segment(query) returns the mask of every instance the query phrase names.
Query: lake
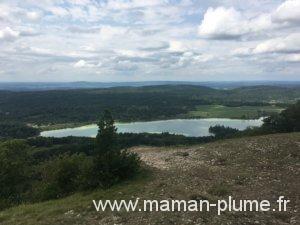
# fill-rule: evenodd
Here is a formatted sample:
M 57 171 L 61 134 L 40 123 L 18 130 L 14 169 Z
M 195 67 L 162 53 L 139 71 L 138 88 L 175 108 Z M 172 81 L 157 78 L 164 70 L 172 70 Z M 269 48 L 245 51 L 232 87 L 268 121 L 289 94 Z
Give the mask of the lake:
M 263 118 L 252 120 L 229 119 L 223 118 L 211 118 L 209 119 L 180 119 L 168 120 L 154 121 L 142 122 L 120 123 L 115 124 L 118 129 L 118 132 L 123 133 L 127 132 L 130 133 L 141 133 L 145 132 L 150 133 L 157 133 L 168 132 L 174 134 L 181 134 L 187 136 L 192 136 L 196 137 L 201 136 L 209 136 L 209 126 L 222 125 L 238 129 L 243 130 L 250 126 L 261 126 L 263 122 L 262 121 Z M 63 129 L 47 131 L 41 132 L 41 136 L 48 137 L 57 137 L 76 136 L 95 137 L 97 133 L 98 128 L 96 124 L 89 125 L 80 127 Z

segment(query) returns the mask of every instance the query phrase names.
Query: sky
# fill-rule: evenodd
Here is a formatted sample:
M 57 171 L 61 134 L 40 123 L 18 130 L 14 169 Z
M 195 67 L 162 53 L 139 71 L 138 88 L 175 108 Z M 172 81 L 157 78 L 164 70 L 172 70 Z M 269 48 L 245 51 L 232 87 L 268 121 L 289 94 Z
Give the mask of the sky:
M 117 81 L 210 81 L 275 80 L 300 80 L 300 0 L 152 0 L 0 0 L 0 81 L 34 82 L 94 81 L 110 82 Z

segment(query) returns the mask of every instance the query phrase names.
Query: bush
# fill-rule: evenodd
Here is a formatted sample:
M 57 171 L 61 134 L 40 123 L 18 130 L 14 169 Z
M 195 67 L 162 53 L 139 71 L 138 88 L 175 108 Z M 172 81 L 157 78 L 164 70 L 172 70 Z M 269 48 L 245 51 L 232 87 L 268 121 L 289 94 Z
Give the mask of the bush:
M 94 187 L 98 186 L 105 188 L 109 187 L 114 184 L 126 179 L 133 177 L 138 171 L 140 167 L 140 162 L 139 158 L 136 153 L 131 153 L 125 150 L 117 154 L 106 154 L 99 158 L 95 161 L 94 176 Z
M 45 162 L 40 165 L 38 165 L 36 169 L 38 178 L 37 187 L 35 191 L 36 195 L 31 197 L 36 200 L 43 200 L 62 197 L 75 191 L 80 189 L 84 184 L 86 180 L 86 176 L 91 171 L 87 171 L 86 172 L 87 168 L 91 168 L 90 163 L 93 161 L 88 157 L 83 154 L 77 154 L 69 155 L 65 154 L 57 157 L 51 160 Z

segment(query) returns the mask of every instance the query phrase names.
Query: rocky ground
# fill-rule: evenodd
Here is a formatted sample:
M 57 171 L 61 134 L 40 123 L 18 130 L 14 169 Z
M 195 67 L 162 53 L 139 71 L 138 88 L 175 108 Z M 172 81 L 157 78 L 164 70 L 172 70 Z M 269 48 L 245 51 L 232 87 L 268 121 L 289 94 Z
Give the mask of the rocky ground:
M 217 225 L 221 224 L 244 225 L 260 224 L 269 225 L 300 224 L 299 202 L 300 192 L 300 132 L 291 134 L 280 134 L 228 140 L 196 146 L 159 148 L 147 147 L 135 147 L 130 150 L 138 153 L 143 161 L 148 171 L 147 176 L 138 179 L 105 191 L 101 190 L 90 193 L 81 193 L 64 199 L 13 208 L 0 213 L 0 224 L 111 224 L 190 224 L 204 224 Z M 287 212 L 225 212 L 218 216 L 215 210 L 208 212 L 114 212 L 109 211 L 103 212 L 96 212 L 92 204 L 91 199 L 134 199 L 138 197 L 142 199 L 151 199 L 164 200 L 176 199 L 195 200 L 206 199 L 213 203 L 220 199 L 225 199 L 230 195 L 237 199 L 254 199 L 261 200 L 266 199 L 273 203 L 282 195 L 291 201 L 288 205 Z

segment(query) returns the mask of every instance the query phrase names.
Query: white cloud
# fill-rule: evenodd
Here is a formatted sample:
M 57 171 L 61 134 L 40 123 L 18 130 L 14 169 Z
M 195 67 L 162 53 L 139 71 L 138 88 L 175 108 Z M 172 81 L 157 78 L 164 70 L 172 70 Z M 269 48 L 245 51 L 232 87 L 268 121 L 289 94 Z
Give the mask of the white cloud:
M 89 0 L 47 0 L 43 1 L 29 0 L 21 1 L 9 0 L 0 3 L 0 43 L 0 52 L 1 70 L 6 71 L 0 80 L 5 76 L 8 81 L 10 74 L 16 75 L 12 79 L 23 79 L 25 75 L 34 79 L 43 79 L 48 75 L 36 76 L 37 71 L 51 71 L 48 80 L 54 80 L 59 78 L 83 80 L 87 79 L 100 80 L 104 77 L 108 79 L 181 79 L 209 79 L 210 73 L 216 80 L 218 76 L 223 80 L 234 78 L 232 74 L 236 73 L 240 77 L 255 74 L 259 77 L 267 67 L 274 68 L 278 63 L 282 68 L 288 65 L 290 71 L 299 72 L 299 36 L 293 35 L 299 33 L 298 12 L 295 1 L 271 0 L 236 1 L 232 0 L 207 0 L 203 1 L 187 0 L 114 0 L 101 1 Z
M 207 62 L 213 60 L 215 57 L 213 55 L 209 54 L 200 54 L 202 55 L 198 55 L 194 57 L 194 61 L 197 63 L 202 62 Z
M 125 34 L 128 33 L 128 29 L 123 27 L 116 27 L 105 25 L 101 27 L 100 32 L 100 37 L 105 40 L 108 40 L 114 38 L 118 36 L 120 37 L 120 36 L 124 37 Z
M 287 0 L 278 7 L 274 13 L 273 12 L 272 19 L 276 22 L 285 22 L 296 23 L 300 23 L 300 1 L 298 0 Z
M 78 61 L 74 64 L 73 65 L 74 68 L 89 68 L 96 67 L 96 65 L 88 62 L 84 60 L 80 60 Z
M 149 53 L 142 51 L 136 50 L 122 49 L 118 49 L 120 50 L 115 50 L 116 54 L 121 56 L 130 57 L 128 58 L 132 57 L 130 58 L 137 57 L 146 57 L 150 54 Z
M 51 6 L 53 7 L 49 7 L 48 10 L 49 11 L 54 15 L 57 16 L 62 17 L 70 15 L 69 11 L 66 9 L 62 7 L 56 6 Z
M 7 6 L 9 5 L 4 4 L 0 4 L 0 17 L 1 19 L 5 19 L 9 18 L 10 14 L 11 16 L 12 11 L 11 7 Z
M 116 0 L 108 0 L 107 4 L 107 8 L 115 10 L 120 10 L 138 8 L 147 7 L 151 7 L 163 4 L 164 2 L 165 1 L 157 0 L 134 0 L 130 1 Z
M 288 35 L 287 37 L 283 38 L 277 38 L 265 41 L 265 42 L 258 44 L 255 49 L 254 47 L 253 53 L 257 54 L 266 53 L 295 53 L 300 52 L 300 33 L 296 33 L 294 34 Z
M 171 40 L 169 43 L 169 51 L 174 52 L 184 52 L 188 49 L 187 48 L 181 41 Z
M 239 47 L 241 48 L 237 48 L 231 51 L 231 54 L 235 56 L 243 57 L 244 56 L 248 56 L 252 54 L 252 49 L 247 47 Z
M 29 19 L 31 21 L 38 21 L 42 16 L 42 14 L 38 12 L 32 11 L 31 12 L 27 12 L 26 15 L 27 19 Z
M 275 28 L 277 25 L 272 23 L 271 14 L 262 13 L 253 17 L 246 16 L 246 14 L 239 11 L 232 7 L 230 8 L 218 7 L 217 9 L 209 8 L 204 15 L 204 17 L 198 29 L 198 33 L 200 37 L 223 40 L 229 39 L 238 39 L 244 35 L 257 33 Z
M 7 27 L 1 30 L 0 31 L 0 40 L 8 41 L 12 41 L 19 37 L 20 33 L 20 32 L 14 30 L 9 27 Z
M 282 59 L 288 62 L 290 62 L 299 63 L 300 61 L 300 54 L 292 54 L 290 55 L 286 55 L 282 57 Z
M 76 68 L 81 68 L 86 66 L 87 64 L 88 63 L 84 60 L 80 60 L 76 62 L 73 66 Z
M 230 39 L 238 37 L 249 32 L 249 28 L 246 21 L 243 17 L 241 13 L 232 8 L 219 7 L 215 9 L 210 7 L 206 12 L 203 19 L 198 31 L 199 35 L 205 37 L 215 39 Z

